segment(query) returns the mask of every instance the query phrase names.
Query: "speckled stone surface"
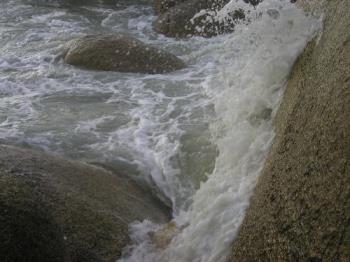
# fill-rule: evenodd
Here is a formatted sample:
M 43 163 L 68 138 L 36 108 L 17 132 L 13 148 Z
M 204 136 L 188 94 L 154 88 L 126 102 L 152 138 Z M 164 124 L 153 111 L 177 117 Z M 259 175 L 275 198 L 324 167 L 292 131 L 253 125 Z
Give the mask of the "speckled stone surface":
M 242 225 L 233 245 L 231 261 L 350 261 L 350 255 L 350 1 L 340 0 L 317 2 L 309 1 L 308 10 L 324 11 L 324 30 L 319 40 L 310 43 L 294 66 L 283 100 L 276 118 L 276 137 Z

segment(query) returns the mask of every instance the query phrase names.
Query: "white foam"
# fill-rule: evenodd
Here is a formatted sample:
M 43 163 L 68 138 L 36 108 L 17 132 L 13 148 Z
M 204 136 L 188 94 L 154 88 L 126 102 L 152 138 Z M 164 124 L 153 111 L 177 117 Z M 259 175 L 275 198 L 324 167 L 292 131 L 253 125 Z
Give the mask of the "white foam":
M 218 120 L 210 126 L 219 150 L 219 155 L 216 160 L 215 169 L 206 182 L 202 183 L 199 190 L 194 194 L 193 203 L 188 211 L 179 213 L 174 219 L 182 230 L 165 250 L 156 250 L 151 244 L 149 238 L 139 239 L 134 239 L 137 243 L 131 252 L 129 248 L 124 261 L 206 261 L 216 262 L 225 261 L 230 251 L 230 247 L 244 215 L 252 191 L 254 187 L 273 137 L 272 119 L 263 113 L 273 109 L 272 115 L 276 110 L 289 72 L 296 58 L 319 27 L 319 23 L 315 18 L 309 17 L 289 3 L 275 0 L 266 0 L 253 11 L 249 15 L 252 21 L 249 25 L 242 25 L 237 27 L 235 32 L 222 43 L 216 44 L 217 69 L 204 85 L 210 97 L 214 97 L 215 107 Z M 143 226 L 139 225 L 132 227 L 132 236 Z M 237 2 L 233 1 L 226 8 L 235 7 Z
M 266 0 L 255 9 L 240 1 L 232 1 L 218 13 L 218 20 L 222 20 L 235 8 L 244 8 L 248 21 L 238 25 L 234 34 L 207 39 L 196 37 L 189 40 L 176 40 L 159 35 L 152 31 L 152 7 L 138 6 L 110 10 L 111 6 L 81 7 L 80 12 L 44 6 L 21 5 L 15 0 L 5 2 L 6 9 L 0 9 L 1 30 L 0 50 L 3 55 L 0 59 L 0 138 L 22 140 L 80 160 L 136 166 L 139 177 L 145 179 L 165 202 L 170 200 L 176 222 L 183 229 L 166 250 L 156 250 L 150 241 L 148 232 L 161 227 L 148 222 L 134 223 L 131 227 L 134 243 L 125 254 L 125 261 L 223 261 L 229 252 L 229 246 L 240 223 L 273 136 L 269 109 L 276 110 L 289 71 L 295 59 L 315 30 L 316 21 L 311 17 L 307 17 L 286 1 Z M 180 56 L 188 64 L 188 68 L 169 74 L 159 75 L 126 74 L 82 70 L 65 64 L 56 57 L 70 38 L 86 33 L 98 33 L 102 31 L 111 32 L 128 32 L 144 41 L 166 49 Z

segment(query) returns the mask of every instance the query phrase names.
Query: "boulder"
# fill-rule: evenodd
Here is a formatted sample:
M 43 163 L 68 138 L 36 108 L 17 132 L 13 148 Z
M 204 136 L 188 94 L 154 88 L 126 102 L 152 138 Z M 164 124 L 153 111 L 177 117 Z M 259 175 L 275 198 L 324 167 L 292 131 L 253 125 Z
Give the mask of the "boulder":
M 7 261 L 11 262 L 24 261 L 29 262 L 33 261 L 82 262 L 114 261 L 120 257 L 122 249 L 129 243 L 128 230 L 128 225 L 137 220 L 141 221 L 147 219 L 159 223 L 167 222 L 170 218 L 170 210 L 155 198 L 147 191 L 128 178 L 110 173 L 102 169 L 82 163 L 67 160 L 30 149 L 24 149 L 6 145 L 0 145 L 0 253 L 1 261 Z
M 39 192 L 35 192 L 31 187 L 35 187 L 35 182 L 25 181 L 17 177 L 10 174 L 5 174 L 6 171 L 1 166 L 0 177 L 0 226 L 0 254 L 2 261 L 16 262 L 25 261 L 49 261 L 58 262 L 65 261 L 68 254 L 68 248 L 65 243 L 63 231 L 59 225 L 55 220 L 52 213 L 48 211 L 50 207 L 45 198 L 41 197 Z
M 243 222 L 233 244 L 231 261 L 349 261 L 350 257 L 350 125 L 349 117 L 350 107 L 350 1 L 338 0 L 331 1 L 299 0 L 298 3 L 313 12 L 322 13 L 324 24 L 321 35 L 310 43 L 297 61 L 291 73 L 285 94 L 276 117 L 276 136 Z
M 226 5 L 231 0 L 190 0 L 177 5 L 166 12 L 160 15 L 153 25 L 156 31 L 170 37 L 187 37 L 195 35 L 206 37 L 211 37 L 219 34 L 228 33 L 233 31 L 235 22 L 239 19 L 244 19 L 245 17 L 243 10 L 239 9 L 233 12 L 223 21 L 217 21 L 215 18 L 216 12 Z M 207 11 L 200 14 L 197 14 L 201 11 Z
M 69 64 L 95 70 L 114 71 L 122 72 L 145 73 L 155 74 L 162 73 L 166 73 L 184 68 L 185 66 L 184 62 L 174 55 L 144 43 L 131 37 L 121 34 L 101 34 L 97 35 L 89 35 L 81 37 L 72 41 L 65 52 L 64 57 L 65 62 Z

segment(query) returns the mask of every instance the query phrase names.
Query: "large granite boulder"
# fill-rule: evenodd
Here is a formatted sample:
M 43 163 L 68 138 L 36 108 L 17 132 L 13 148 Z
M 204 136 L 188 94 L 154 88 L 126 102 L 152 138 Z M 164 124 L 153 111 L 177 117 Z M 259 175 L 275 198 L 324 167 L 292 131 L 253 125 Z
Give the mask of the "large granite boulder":
M 262 174 L 259 180 L 244 220 L 233 246 L 231 261 L 350 261 L 350 123 L 349 119 L 350 105 L 350 1 L 338 0 L 327 1 L 309 0 L 296 1 L 313 12 L 318 11 L 324 15 L 324 26 L 321 36 L 310 43 L 293 68 L 276 120 L 276 137 Z
M 155 222 L 168 222 L 170 211 L 147 191 L 128 178 L 110 173 L 100 168 L 48 155 L 42 152 L 5 145 L 0 145 L 0 255 L 1 261 L 15 262 L 19 261 L 34 262 L 62 262 L 83 262 L 114 261 L 121 255 L 122 248 L 129 244 L 128 229 L 129 223 L 139 220 L 149 219 Z
M 95 70 L 114 71 L 122 72 L 145 73 L 155 74 L 162 73 L 166 73 L 184 68 L 185 66 L 184 62 L 174 55 L 144 43 L 131 37 L 121 34 L 101 34 L 97 35 L 89 35 L 81 37 L 72 41 L 65 52 L 64 59 L 66 63 L 73 65 Z

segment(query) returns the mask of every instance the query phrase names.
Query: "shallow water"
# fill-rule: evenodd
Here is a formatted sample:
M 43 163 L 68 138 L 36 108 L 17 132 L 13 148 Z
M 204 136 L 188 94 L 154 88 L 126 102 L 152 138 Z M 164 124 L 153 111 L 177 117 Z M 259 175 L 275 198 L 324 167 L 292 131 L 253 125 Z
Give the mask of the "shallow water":
M 75 1 L 70 5 L 67 1 L 21 0 L 4 0 L 0 5 L 0 139 L 38 146 L 56 154 L 102 165 L 118 173 L 125 173 L 150 185 L 155 193 L 173 208 L 174 219 L 182 230 L 165 250 L 157 250 L 152 244 L 147 233 L 160 227 L 144 220 L 131 226 L 131 235 L 135 244 L 126 249 L 122 260 L 131 261 L 224 261 L 229 253 L 230 245 L 241 222 L 250 197 L 273 137 L 272 120 L 278 106 L 289 71 L 298 55 L 319 27 L 319 21 L 297 9 L 287 1 L 267 0 L 256 8 L 233 0 L 219 13 L 218 19 L 222 19 L 231 11 L 237 8 L 245 9 L 249 21 L 238 25 L 234 33 L 209 39 L 194 37 L 188 40 L 175 40 L 159 35 L 152 30 L 152 22 L 155 18 L 150 1 L 117 1 L 116 5 L 109 1 Z M 64 64 L 59 56 L 68 40 L 81 35 L 102 32 L 124 32 L 176 54 L 188 64 L 187 68 L 173 73 L 161 75 L 127 74 L 83 70 Z

